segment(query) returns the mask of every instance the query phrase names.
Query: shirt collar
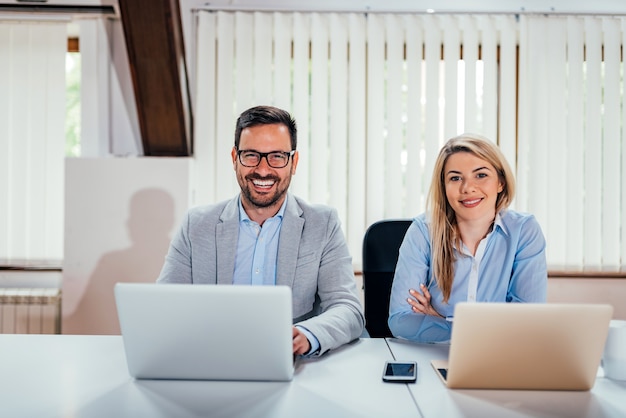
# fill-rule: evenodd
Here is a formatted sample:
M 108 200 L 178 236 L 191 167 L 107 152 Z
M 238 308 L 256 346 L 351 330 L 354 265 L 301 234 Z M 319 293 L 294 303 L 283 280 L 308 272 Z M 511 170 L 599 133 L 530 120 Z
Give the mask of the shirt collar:
M 495 215 L 493 230 L 497 228 L 499 228 L 504 234 L 508 236 L 510 234 L 509 233 L 504 224 L 501 216 L 501 212 L 500 212 Z
M 485 238 L 488 237 L 495 232 L 498 227 L 505 235 L 509 236 L 509 233 L 505 227 L 505 226 L 500 215 L 500 213 L 497 213 L 494 219 L 493 226 L 490 231 L 489 231 L 485 237 Z M 462 242 L 462 248 L 461 252 L 469 255 L 469 253 L 466 246 Z M 454 243 L 453 246 L 455 250 L 460 251 L 457 247 L 456 243 Z

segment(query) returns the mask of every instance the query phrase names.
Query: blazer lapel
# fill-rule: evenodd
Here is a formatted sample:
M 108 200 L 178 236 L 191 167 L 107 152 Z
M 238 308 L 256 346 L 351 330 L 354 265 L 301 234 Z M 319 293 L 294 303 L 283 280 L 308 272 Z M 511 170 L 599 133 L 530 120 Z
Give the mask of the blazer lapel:
M 235 254 L 237 249 L 237 245 L 239 228 L 239 219 L 238 196 L 227 204 L 220 218 L 221 222 L 216 227 L 217 269 L 217 284 L 232 284 L 235 262 Z
M 305 220 L 301 217 L 302 211 L 294 197 L 288 193 L 284 217 L 282 223 L 280 234 L 277 260 L 276 285 L 285 285 L 293 287 L 301 237 Z

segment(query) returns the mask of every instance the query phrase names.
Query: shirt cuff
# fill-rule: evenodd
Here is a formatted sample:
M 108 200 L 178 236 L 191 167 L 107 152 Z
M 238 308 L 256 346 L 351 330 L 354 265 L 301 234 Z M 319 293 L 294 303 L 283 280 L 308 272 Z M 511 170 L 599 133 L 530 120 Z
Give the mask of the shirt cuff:
M 320 344 L 317 338 L 307 329 L 302 326 L 298 325 L 294 325 L 306 336 L 311 346 L 311 349 L 306 353 L 302 355 L 306 357 L 311 356 L 315 354 L 319 351 L 320 347 Z

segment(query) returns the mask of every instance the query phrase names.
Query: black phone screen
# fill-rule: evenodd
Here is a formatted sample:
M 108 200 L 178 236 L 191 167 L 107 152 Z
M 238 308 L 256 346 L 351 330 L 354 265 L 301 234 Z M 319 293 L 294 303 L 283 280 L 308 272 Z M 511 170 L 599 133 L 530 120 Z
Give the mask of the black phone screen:
M 396 363 L 388 362 L 386 370 L 385 375 L 390 376 L 397 376 L 410 377 L 414 375 L 415 371 L 415 363 Z
M 417 366 L 416 362 L 387 361 L 386 363 L 383 375 L 383 380 L 387 381 L 396 382 L 415 382 L 417 375 Z

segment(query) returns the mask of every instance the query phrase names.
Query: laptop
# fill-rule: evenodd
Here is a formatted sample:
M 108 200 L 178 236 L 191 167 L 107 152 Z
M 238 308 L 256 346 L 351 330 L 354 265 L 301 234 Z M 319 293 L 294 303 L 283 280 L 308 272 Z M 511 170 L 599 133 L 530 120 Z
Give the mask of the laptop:
M 142 379 L 228 380 L 263 381 L 288 381 L 293 378 L 294 362 L 292 344 L 292 305 L 291 288 L 284 286 L 256 286 L 126 283 L 117 283 L 114 289 L 120 326 L 129 373 L 133 378 Z
M 433 360 L 432 365 L 448 388 L 471 389 L 575 390 L 589 390 L 595 382 L 613 310 L 611 305 L 595 304 L 472 303 L 463 302 L 456 305 L 448 361 Z

